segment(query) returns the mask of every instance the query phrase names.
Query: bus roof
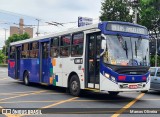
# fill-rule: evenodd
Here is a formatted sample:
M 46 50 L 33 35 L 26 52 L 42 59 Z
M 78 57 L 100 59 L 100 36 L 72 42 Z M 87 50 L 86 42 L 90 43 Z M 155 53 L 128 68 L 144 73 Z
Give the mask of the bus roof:
M 10 43 L 10 45 L 15 45 L 24 43 L 36 41 L 49 38 L 58 36 L 67 34 L 77 32 L 83 31 L 91 29 L 95 29 L 98 28 L 98 23 L 96 24 L 94 24 L 86 26 L 73 29 L 70 29 L 66 31 L 56 33 L 44 36 L 40 36 L 35 38 L 32 38 L 20 41 Z
M 12 45 L 16 45 L 24 43 L 36 41 L 49 38 L 58 36 L 67 34 L 72 33 L 83 31 L 91 29 L 98 29 L 98 25 L 100 24 L 107 23 L 112 22 L 110 23 L 124 24 L 129 25 L 136 26 L 148 29 L 146 27 L 136 24 L 131 23 L 129 22 L 115 21 L 105 21 L 103 22 L 94 24 L 90 25 L 89 25 L 82 27 L 71 29 L 70 29 L 66 31 L 55 33 L 49 35 L 36 37 L 37 38 L 32 38 L 24 40 L 11 43 L 10 42 L 11 47 Z

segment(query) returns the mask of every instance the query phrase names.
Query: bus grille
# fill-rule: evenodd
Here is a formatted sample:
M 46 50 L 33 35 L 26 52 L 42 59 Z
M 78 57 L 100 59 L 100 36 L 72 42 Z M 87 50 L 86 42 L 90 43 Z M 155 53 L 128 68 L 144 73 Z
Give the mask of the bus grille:
M 117 72 L 119 74 L 133 75 L 142 75 L 147 73 L 148 71 L 148 69 L 144 68 L 136 68 L 132 67 L 134 68 L 119 68 L 118 70 L 118 68 L 114 71 Z

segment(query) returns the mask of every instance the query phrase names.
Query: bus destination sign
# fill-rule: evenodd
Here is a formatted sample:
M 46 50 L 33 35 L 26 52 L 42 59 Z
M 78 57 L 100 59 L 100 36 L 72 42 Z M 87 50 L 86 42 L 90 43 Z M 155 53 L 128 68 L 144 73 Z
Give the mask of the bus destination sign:
M 131 33 L 142 34 L 147 35 L 148 33 L 147 29 L 141 27 L 126 25 L 128 24 L 114 24 L 116 23 L 112 24 L 111 23 L 107 24 L 107 30 L 113 31 L 126 32 Z

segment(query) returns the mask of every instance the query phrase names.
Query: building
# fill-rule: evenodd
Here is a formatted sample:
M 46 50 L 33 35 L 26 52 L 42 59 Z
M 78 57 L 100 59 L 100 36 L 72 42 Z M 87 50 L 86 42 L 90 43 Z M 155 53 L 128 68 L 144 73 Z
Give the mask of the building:
M 10 27 L 10 36 L 12 36 L 14 34 L 24 34 L 25 32 L 28 33 L 31 38 L 33 37 L 33 28 L 28 27 L 24 27 L 24 21 L 25 20 L 21 19 L 20 18 L 19 27 L 13 26 Z

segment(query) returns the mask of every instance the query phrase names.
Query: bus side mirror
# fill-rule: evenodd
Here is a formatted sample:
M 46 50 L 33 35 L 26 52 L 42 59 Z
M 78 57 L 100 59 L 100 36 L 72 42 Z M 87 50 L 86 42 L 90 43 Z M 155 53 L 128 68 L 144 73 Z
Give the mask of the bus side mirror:
M 99 55 L 102 56 L 103 56 L 104 52 L 105 54 L 106 48 L 106 44 L 107 44 L 106 40 L 106 36 L 103 34 L 101 34 L 102 38 L 101 45 L 101 49 L 104 51 Z
M 101 42 L 101 49 L 105 50 L 106 48 L 106 40 L 103 39 Z

